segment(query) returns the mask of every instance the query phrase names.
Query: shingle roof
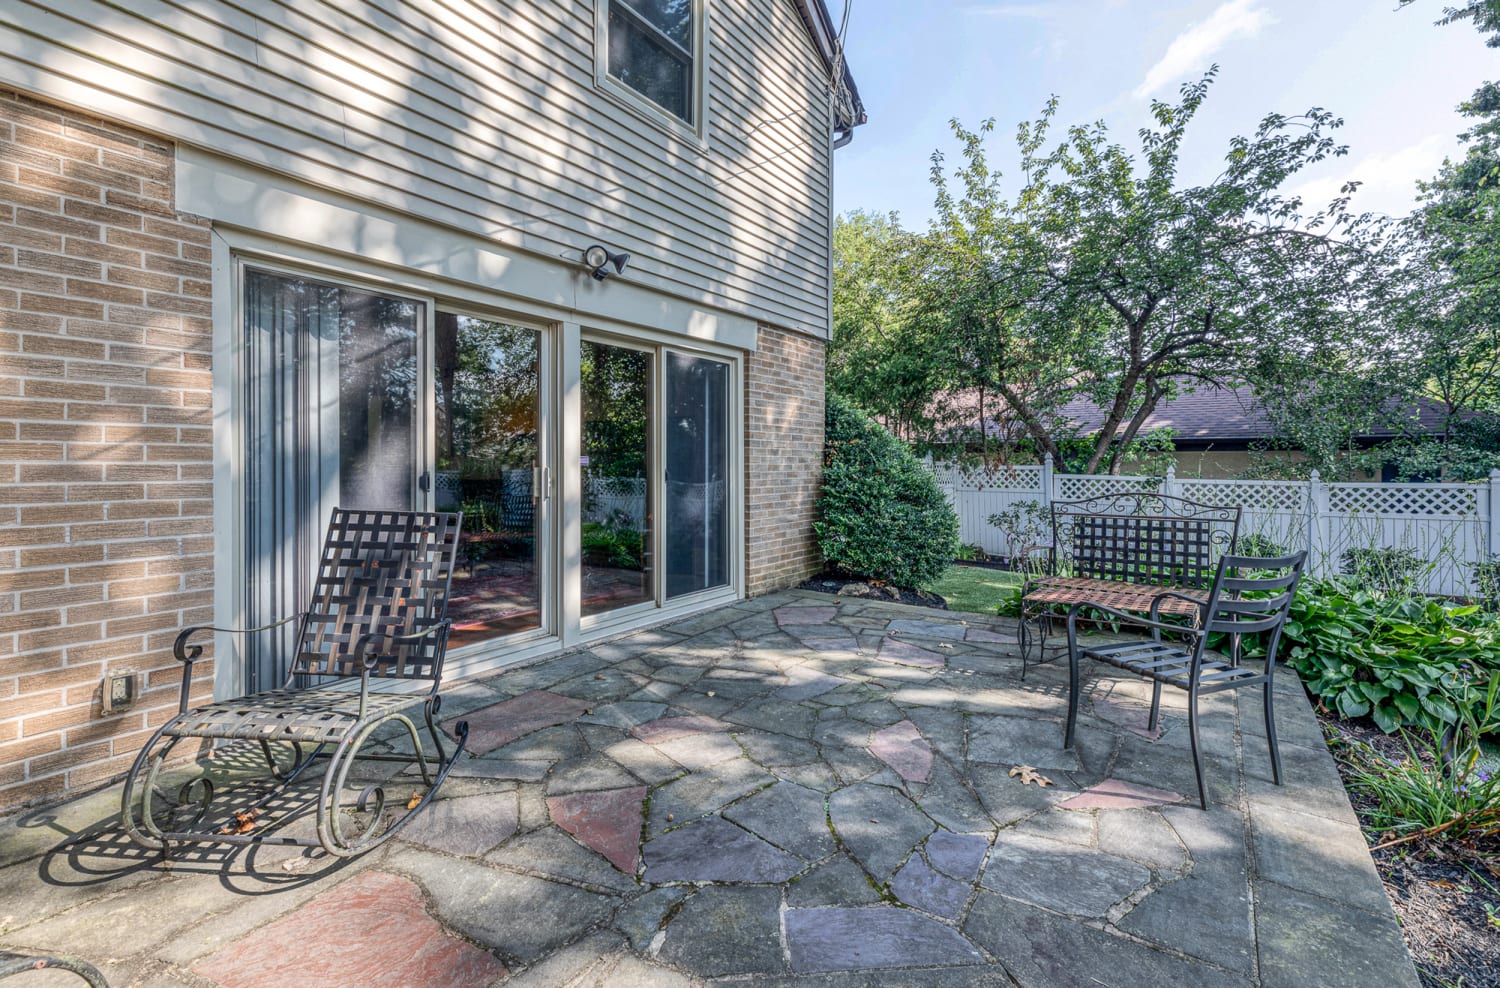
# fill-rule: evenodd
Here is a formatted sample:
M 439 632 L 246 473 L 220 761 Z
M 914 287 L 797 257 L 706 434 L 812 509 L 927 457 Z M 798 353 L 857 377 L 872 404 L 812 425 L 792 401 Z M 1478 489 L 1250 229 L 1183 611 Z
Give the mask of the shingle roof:
M 1229 388 L 1200 384 L 1192 390 L 1160 403 L 1142 426 L 1142 432 L 1160 428 L 1175 429 L 1179 441 L 1206 442 L 1241 442 L 1269 438 L 1275 431 L 1264 405 L 1247 386 Z M 1380 418 L 1387 420 L 1406 418 L 1420 432 L 1437 432 L 1443 429 L 1444 410 L 1435 403 L 1424 399 L 1401 410 L 1393 400 Z M 1060 416 L 1076 425 L 1085 435 L 1097 432 L 1106 418 L 1106 410 L 1083 398 L 1063 405 Z M 1380 423 L 1356 435 L 1357 439 L 1388 438 L 1399 434 L 1398 430 Z

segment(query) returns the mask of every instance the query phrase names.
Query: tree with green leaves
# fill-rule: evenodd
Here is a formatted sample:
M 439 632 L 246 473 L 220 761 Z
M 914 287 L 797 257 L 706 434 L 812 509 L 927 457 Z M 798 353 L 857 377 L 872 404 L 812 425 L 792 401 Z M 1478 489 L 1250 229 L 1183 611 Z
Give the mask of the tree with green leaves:
M 907 256 L 913 249 L 913 236 L 901 228 L 895 215 L 879 215 L 856 211 L 836 218 L 833 233 L 833 299 L 832 340 L 827 351 L 827 388 L 881 419 L 896 434 L 910 441 L 930 433 L 929 405 L 941 385 L 939 367 L 922 336 L 922 327 L 911 311 Z
M 1251 136 L 1232 139 L 1219 175 L 1204 184 L 1186 185 L 1179 176 L 1182 141 L 1207 97 L 1216 69 L 1183 89 L 1178 103 L 1152 102 L 1153 126 L 1141 129 L 1139 158 L 1111 140 L 1104 124 L 1070 127 L 1060 144 L 1047 149 L 1058 102 L 1017 131 L 1024 180 L 1014 202 L 1001 195 L 999 174 L 988 165 L 985 142 L 993 121 L 971 131 L 954 121 L 964 163 L 950 175 L 941 154 L 934 156 L 937 216 L 927 238 L 917 285 L 919 307 L 935 338 L 975 369 L 1023 425 L 1034 446 L 1061 461 L 1062 405 L 1084 397 L 1106 411 L 1083 471 L 1114 470 L 1154 409 L 1178 390 L 1201 383 L 1230 384 L 1296 372 L 1303 380 L 1322 356 L 1370 339 L 1370 314 L 1386 304 L 1392 260 L 1379 221 L 1348 211 L 1349 187 L 1323 208 L 1306 213 L 1302 201 L 1281 191 L 1289 179 L 1309 165 L 1347 152 L 1332 136 L 1342 121 L 1319 107 L 1299 116 L 1267 115 Z

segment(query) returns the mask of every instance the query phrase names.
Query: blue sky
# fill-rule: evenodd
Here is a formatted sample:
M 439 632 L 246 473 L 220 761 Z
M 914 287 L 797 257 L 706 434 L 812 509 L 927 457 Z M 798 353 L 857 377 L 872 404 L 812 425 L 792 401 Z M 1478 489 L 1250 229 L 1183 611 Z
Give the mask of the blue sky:
M 930 155 L 936 148 L 957 157 L 948 122 L 954 116 L 969 126 L 995 117 L 989 161 L 1004 172 L 1007 194 L 1015 191 L 1014 125 L 1037 115 L 1051 94 L 1060 97 L 1059 125 L 1105 120 L 1114 139 L 1133 150 L 1138 129 L 1149 122 L 1149 98 L 1174 98 L 1179 85 L 1217 61 L 1221 73 L 1192 128 L 1185 149 L 1184 181 L 1207 181 L 1217 173 L 1230 136 L 1250 133 L 1266 112 L 1301 113 L 1311 106 L 1325 107 L 1346 119 L 1336 136 L 1351 148 L 1347 157 L 1324 163 L 1295 177 L 1287 187 L 1322 205 L 1347 178 L 1365 181 L 1354 207 L 1400 215 L 1411 209 L 1416 178 L 1430 177 L 1446 155 L 1457 154 L 1463 121 L 1452 108 L 1485 79 L 1500 78 L 1500 57 L 1468 24 L 1434 27 L 1442 1 L 1424 0 L 1397 12 L 1395 0 L 851 0 L 846 52 L 871 120 L 836 157 L 835 209 L 897 212 L 907 228 L 923 229 L 931 215 Z M 833 0 L 836 23 L 843 3 Z

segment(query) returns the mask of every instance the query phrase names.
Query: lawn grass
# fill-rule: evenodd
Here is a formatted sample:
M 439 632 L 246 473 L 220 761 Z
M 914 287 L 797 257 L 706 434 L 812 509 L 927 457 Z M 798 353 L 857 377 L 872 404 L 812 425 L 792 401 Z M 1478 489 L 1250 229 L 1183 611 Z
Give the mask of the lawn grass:
M 924 588 L 945 598 L 951 610 L 993 615 L 1007 588 L 1019 584 L 1022 578 L 1017 574 L 991 568 L 959 564 L 954 564 L 945 571 L 936 583 Z

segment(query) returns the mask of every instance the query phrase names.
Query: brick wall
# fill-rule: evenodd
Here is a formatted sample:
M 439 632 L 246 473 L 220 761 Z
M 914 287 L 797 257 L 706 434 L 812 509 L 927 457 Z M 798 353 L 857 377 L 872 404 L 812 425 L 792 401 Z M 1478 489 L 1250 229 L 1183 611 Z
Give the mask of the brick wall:
M 822 562 L 811 530 L 822 470 L 824 426 L 824 342 L 813 337 L 763 326 L 758 331 L 758 350 L 750 354 L 746 364 L 746 494 L 747 592 L 753 596 L 790 586 L 816 573 Z
M 171 658 L 170 645 L 177 628 L 212 620 L 210 235 L 203 221 L 174 212 L 173 151 L 166 143 L 126 128 L 0 90 L 0 533 L 0 809 L 100 783 L 123 772 L 148 735 L 175 707 L 181 667 Z M 101 717 L 101 681 L 106 672 L 138 671 L 144 691 L 132 710 Z M 212 663 L 203 663 L 197 693 L 209 694 Z

